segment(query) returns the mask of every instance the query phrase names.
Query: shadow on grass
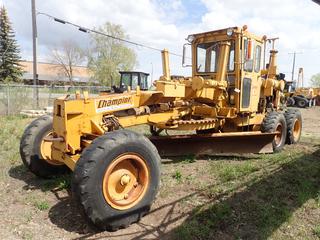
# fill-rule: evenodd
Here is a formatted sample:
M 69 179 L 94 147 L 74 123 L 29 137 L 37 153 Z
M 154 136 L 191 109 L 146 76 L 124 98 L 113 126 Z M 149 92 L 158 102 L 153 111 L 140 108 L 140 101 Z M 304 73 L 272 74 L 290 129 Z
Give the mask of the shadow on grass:
M 189 163 L 196 162 L 197 159 L 199 159 L 211 161 L 217 161 L 221 160 L 225 161 L 226 159 L 234 161 L 241 161 L 252 160 L 261 159 L 263 155 L 255 154 L 218 154 L 210 156 L 206 155 L 202 156 L 201 157 L 193 155 L 188 155 L 172 157 L 163 159 L 162 164 L 172 164 L 184 162 Z
M 266 239 L 285 222 L 289 220 L 294 211 L 301 207 L 304 203 L 310 199 L 314 199 L 319 201 L 320 193 L 320 149 L 310 154 L 305 155 L 296 158 L 284 165 L 275 172 L 253 183 L 248 183 L 245 190 L 237 192 L 226 198 L 218 199 L 219 203 L 211 203 L 193 210 L 185 221 L 175 229 L 168 233 L 172 238 L 183 239 Z
M 191 210 L 177 212 L 178 205 L 186 200 L 203 194 L 206 190 L 194 192 L 182 198 L 163 204 L 153 209 L 145 219 L 156 218 L 157 222 L 142 219 L 132 230 L 118 231 L 114 233 L 100 232 L 87 223 L 76 207 L 68 196 L 57 202 L 49 211 L 49 217 L 52 223 L 68 231 L 83 234 L 79 239 L 102 239 L 106 238 L 137 239 L 147 238 L 162 239 L 266 239 L 285 222 L 289 220 L 293 213 L 310 199 L 320 199 L 320 149 L 309 154 L 293 156 L 291 160 L 267 175 L 254 181 L 243 183 L 242 188 L 230 193 L 222 193 L 211 198 L 206 203 Z M 17 174 L 19 169 L 12 169 L 10 176 L 23 180 L 30 186 L 46 191 L 39 179 L 31 177 L 27 173 Z
M 71 175 L 69 174 L 65 174 L 54 177 L 49 179 L 39 178 L 27 170 L 27 169 L 23 164 L 16 166 L 12 167 L 9 171 L 9 176 L 13 178 L 18 179 L 25 182 L 27 184 L 22 188 L 25 190 L 32 190 L 39 189 L 44 192 L 50 191 L 54 193 L 56 193 L 56 197 L 60 199 L 59 195 L 57 195 L 61 190 L 65 190 L 69 192 L 70 188 L 70 183 Z

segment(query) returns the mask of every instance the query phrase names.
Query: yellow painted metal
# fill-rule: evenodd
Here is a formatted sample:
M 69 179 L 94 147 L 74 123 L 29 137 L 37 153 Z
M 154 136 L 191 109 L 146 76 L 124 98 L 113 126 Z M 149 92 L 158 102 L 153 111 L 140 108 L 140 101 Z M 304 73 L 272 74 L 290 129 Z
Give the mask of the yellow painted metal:
M 293 125 L 293 137 L 295 142 L 297 142 L 301 134 L 302 127 L 302 123 L 298 120 L 300 119 L 296 119 Z
M 94 138 L 120 127 L 128 127 L 143 124 L 149 124 L 161 129 L 190 130 L 200 130 L 213 128 L 217 131 L 221 129 L 227 131 L 238 132 L 245 127 L 256 130 L 260 130 L 260 126 L 266 113 L 266 108 L 260 100 L 269 96 L 274 98 L 272 103 L 275 108 L 279 110 L 283 87 L 283 81 L 277 80 L 276 50 L 272 49 L 268 69 L 255 68 L 256 64 L 261 62 L 261 53 L 257 56 L 258 48 L 262 48 L 265 38 L 257 36 L 249 32 L 247 28 L 233 27 L 204 33 L 194 34 L 194 39 L 191 44 L 192 52 L 192 77 L 171 77 L 169 63 L 168 50 L 162 50 L 163 70 L 163 76 L 156 82 L 154 91 L 142 91 L 139 87 L 135 90 L 128 89 L 122 94 L 105 93 L 93 98 L 85 91 L 81 97 L 78 91 L 74 100 L 66 97 L 55 100 L 54 109 L 53 131 L 55 136 L 61 137 L 64 141 L 52 143 L 52 158 L 63 162 L 72 169 L 84 147 L 89 145 Z M 219 53 L 216 60 L 217 64 L 217 71 L 207 72 L 199 72 L 197 64 L 197 48 L 199 44 L 219 44 Z M 250 41 L 250 54 L 244 52 L 245 40 Z M 252 63 L 252 69 L 245 69 L 248 54 Z M 229 69 L 231 52 L 234 64 L 233 69 Z M 250 86 L 245 86 L 244 81 L 245 77 L 250 79 Z M 243 106 L 243 100 L 250 96 L 247 106 Z M 206 57 L 211 58 L 211 54 L 208 49 Z M 226 34 L 231 28 L 232 34 Z M 210 70 L 210 65 L 205 67 Z
M 162 56 L 162 60 L 163 74 L 163 79 L 167 81 L 170 81 L 171 79 L 170 75 L 169 58 L 169 53 L 167 49 L 165 49 L 161 52 Z
M 64 164 L 63 162 L 59 161 L 53 159 L 51 154 L 52 150 L 51 151 L 52 144 L 53 143 L 48 141 L 42 140 L 40 144 L 40 152 L 42 159 L 49 163 L 49 164 L 59 166 Z M 50 132 L 45 136 L 47 138 L 52 136 L 52 134 L 54 133 Z
M 230 45 L 231 45 L 229 41 L 225 41 L 220 44 L 220 53 L 222 57 L 219 57 L 218 61 L 217 68 L 218 69 L 216 79 L 218 82 L 225 81 L 226 81 L 227 65 L 229 57 L 230 49 Z

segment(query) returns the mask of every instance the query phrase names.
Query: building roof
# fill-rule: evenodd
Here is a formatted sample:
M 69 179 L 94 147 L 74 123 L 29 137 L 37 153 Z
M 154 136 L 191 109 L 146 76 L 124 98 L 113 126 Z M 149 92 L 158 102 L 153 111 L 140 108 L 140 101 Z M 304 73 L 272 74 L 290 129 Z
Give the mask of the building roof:
M 50 63 L 38 62 L 37 66 L 38 78 L 41 81 L 58 81 L 69 82 L 68 78 L 64 76 L 59 65 Z M 91 79 L 90 78 L 92 75 L 87 67 L 83 66 L 73 66 L 73 74 L 74 82 L 87 82 Z M 24 72 L 23 78 L 26 79 L 33 79 L 33 61 L 21 61 L 20 64 Z

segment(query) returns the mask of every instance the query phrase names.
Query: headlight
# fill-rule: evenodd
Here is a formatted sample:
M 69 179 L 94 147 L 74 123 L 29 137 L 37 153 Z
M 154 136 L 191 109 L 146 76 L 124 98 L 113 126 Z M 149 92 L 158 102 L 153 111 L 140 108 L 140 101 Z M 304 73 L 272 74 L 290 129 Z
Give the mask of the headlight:
M 195 38 L 194 35 L 189 35 L 186 40 L 190 43 L 192 43 Z
M 227 29 L 227 36 L 231 37 L 232 36 L 234 31 L 232 30 L 234 29 L 231 28 Z

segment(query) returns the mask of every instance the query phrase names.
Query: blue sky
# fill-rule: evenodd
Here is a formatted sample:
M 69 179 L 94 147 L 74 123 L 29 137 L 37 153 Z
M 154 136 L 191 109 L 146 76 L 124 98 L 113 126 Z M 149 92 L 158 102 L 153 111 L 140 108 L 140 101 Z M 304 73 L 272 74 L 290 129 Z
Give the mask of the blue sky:
M 281 37 L 276 46 L 279 51 L 279 70 L 287 75 L 287 79 L 291 79 L 292 57 L 289 53 L 295 51 L 303 53 L 297 56 L 296 71 L 300 67 L 304 68 L 306 85 L 312 75 L 320 72 L 320 7 L 310 0 L 271 0 L 267 1 L 247 0 L 155 0 L 128 0 L 124 1 L 112 0 L 48 0 L 44 1 L 36 0 L 38 10 L 79 24 L 90 28 L 94 28 L 108 21 L 122 25 L 132 40 L 159 48 L 167 48 L 171 51 L 180 53 L 187 34 L 213 30 L 219 28 L 248 25 L 250 31 L 260 35 L 266 35 L 270 37 Z M 85 48 L 90 45 L 90 37 L 74 28 L 54 22 L 43 16 L 38 16 L 39 46 L 39 59 L 47 62 L 50 49 L 57 47 L 64 41 L 73 41 Z M 0 4 L 6 7 L 13 25 L 24 59 L 31 59 L 32 53 L 30 0 L 0 0 Z M 158 78 L 161 73 L 161 61 L 159 53 L 137 47 L 133 47 L 137 54 L 139 63 L 137 69 L 153 73 L 153 79 Z M 179 74 L 190 75 L 190 69 L 181 68 L 181 58 L 172 56 L 170 60 L 171 74 Z

